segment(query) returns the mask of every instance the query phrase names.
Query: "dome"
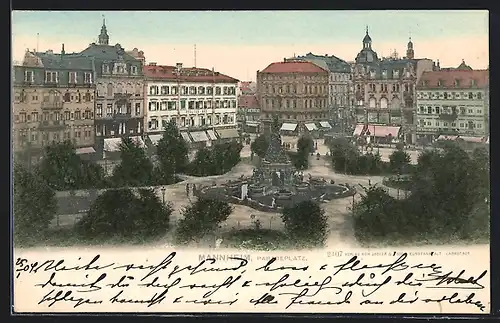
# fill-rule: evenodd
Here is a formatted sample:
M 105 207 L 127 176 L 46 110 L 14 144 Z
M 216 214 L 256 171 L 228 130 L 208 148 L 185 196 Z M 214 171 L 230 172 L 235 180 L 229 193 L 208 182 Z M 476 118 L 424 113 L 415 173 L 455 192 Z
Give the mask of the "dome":
M 370 49 L 362 49 L 358 54 L 355 59 L 356 63 L 372 63 L 378 61 L 378 56 L 376 52 Z

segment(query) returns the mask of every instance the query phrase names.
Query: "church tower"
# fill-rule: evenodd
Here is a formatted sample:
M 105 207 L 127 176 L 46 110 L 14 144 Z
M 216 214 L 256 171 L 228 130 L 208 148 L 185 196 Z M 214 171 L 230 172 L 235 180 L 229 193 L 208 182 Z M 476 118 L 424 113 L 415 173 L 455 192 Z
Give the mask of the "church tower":
M 103 23 L 102 25 L 100 34 L 98 38 L 98 43 L 101 45 L 109 45 L 109 36 L 107 33 L 107 29 L 105 24 L 105 20 L 103 17 Z
M 366 26 L 366 34 L 364 38 L 363 39 L 363 49 L 370 49 L 371 51 L 372 40 L 369 34 L 368 26 Z
M 409 40 L 409 41 L 407 45 L 406 58 L 409 59 L 414 59 L 414 53 L 413 44 L 410 35 Z

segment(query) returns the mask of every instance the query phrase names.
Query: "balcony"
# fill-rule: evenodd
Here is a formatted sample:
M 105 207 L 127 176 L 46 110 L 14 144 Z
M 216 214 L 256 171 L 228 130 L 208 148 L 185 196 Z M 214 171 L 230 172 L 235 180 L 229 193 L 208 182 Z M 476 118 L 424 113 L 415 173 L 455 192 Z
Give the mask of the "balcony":
M 59 120 L 49 121 L 45 120 L 40 122 L 38 128 L 41 130 L 56 131 L 65 129 L 68 126 L 64 120 Z
M 44 110 L 60 110 L 63 108 L 64 104 L 64 102 L 60 101 L 58 102 L 42 102 L 41 105 L 41 109 Z
M 121 99 L 129 99 L 134 94 L 130 93 L 114 93 L 114 99 L 118 100 Z
M 113 117 L 113 119 L 121 120 L 122 119 L 128 119 L 132 118 L 131 112 L 128 112 L 124 113 L 114 113 L 112 117 Z
M 440 120 L 447 121 L 455 121 L 457 119 L 458 115 L 457 113 L 444 113 L 439 115 Z

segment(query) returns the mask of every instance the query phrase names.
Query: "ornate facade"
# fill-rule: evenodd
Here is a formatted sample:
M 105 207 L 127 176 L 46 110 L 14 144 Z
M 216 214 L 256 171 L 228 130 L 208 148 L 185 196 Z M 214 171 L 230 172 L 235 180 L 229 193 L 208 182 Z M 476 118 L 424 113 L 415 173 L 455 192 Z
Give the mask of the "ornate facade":
M 329 95 L 328 91 L 329 79 L 328 71 L 310 62 L 300 61 L 289 62 L 285 61 L 271 64 L 262 71 L 257 71 L 257 94 L 261 109 L 261 130 L 266 132 L 270 131 L 271 121 L 274 115 L 278 116 L 279 122 L 286 122 L 296 125 L 296 128 L 287 130 L 301 132 L 305 130 L 305 123 L 324 120 L 325 121 L 329 119 L 329 111 L 328 107 Z
M 66 54 L 63 43 L 61 53 L 55 54 L 51 50 L 43 52 L 26 51 L 22 65 L 14 66 L 13 101 L 13 148 L 15 153 L 24 155 L 30 162 L 40 155 L 42 149 L 54 141 L 58 142 L 66 140 L 71 140 L 77 148 L 87 147 L 93 151 L 94 141 L 95 64 L 93 60 L 76 53 Z
M 367 30 L 363 42 L 363 47 L 356 57 L 353 74 L 356 120 L 358 124 L 379 124 L 400 127 L 399 135 L 401 139 L 409 143 L 416 141 L 416 88 L 417 81 L 424 71 L 433 71 L 434 63 L 428 59 L 415 59 L 412 40 L 408 41 L 406 57 L 400 59 L 395 51 L 391 57 L 380 59 L 372 47 L 372 40 Z

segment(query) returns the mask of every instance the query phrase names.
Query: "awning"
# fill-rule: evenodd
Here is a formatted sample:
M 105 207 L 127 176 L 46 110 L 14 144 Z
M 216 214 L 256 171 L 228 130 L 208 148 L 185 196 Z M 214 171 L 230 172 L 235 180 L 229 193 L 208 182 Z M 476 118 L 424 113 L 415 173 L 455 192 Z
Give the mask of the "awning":
M 461 139 L 467 142 L 476 143 L 482 143 L 484 141 L 484 137 L 475 137 L 465 136 L 461 136 L 457 139 Z
M 122 141 L 122 139 L 120 138 L 105 138 L 104 141 L 104 146 L 103 150 L 107 152 L 113 152 L 120 151 L 120 145 Z
M 189 136 L 187 132 L 182 132 L 180 133 L 182 137 L 185 141 L 189 143 L 192 142 L 190 137 Z
M 353 136 L 360 136 L 364 127 L 364 125 L 362 124 L 358 124 L 360 125 L 357 125 L 354 131 Z
M 256 121 L 246 121 L 245 125 L 246 124 L 248 126 L 255 126 L 255 127 L 260 125 L 260 122 Z
M 215 130 L 208 130 L 206 131 L 209 138 L 209 139 L 213 141 L 217 140 L 217 137 L 214 131 Z
M 306 123 L 305 126 L 309 131 L 317 130 L 317 128 L 315 124 L 313 123 Z
M 237 129 L 219 129 L 221 130 L 216 130 L 219 136 L 219 138 L 224 139 L 234 138 L 238 138 L 239 136 Z
M 323 128 L 332 128 L 332 127 L 329 122 L 325 121 L 321 121 L 320 124 Z
M 153 144 L 153 145 L 157 145 L 159 141 L 162 137 L 164 135 L 160 134 L 156 134 L 152 135 L 149 135 L 149 138 Z
M 94 153 L 96 152 L 94 148 L 92 147 L 81 147 L 83 148 L 78 148 L 76 149 L 76 153 L 77 155 L 82 154 L 89 154 Z
M 296 127 L 297 129 L 297 124 L 295 123 L 283 123 L 280 129 L 280 130 L 291 131 L 295 131 Z
M 451 136 L 441 135 L 436 139 L 439 140 L 455 140 L 459 137 L 457 136 Z
M 198 132 L 190 132 L 190 134 L 193 140 L 193 142 L 204 142 L 209 141 L 209 139 L 204 131 L 200 131 Z

